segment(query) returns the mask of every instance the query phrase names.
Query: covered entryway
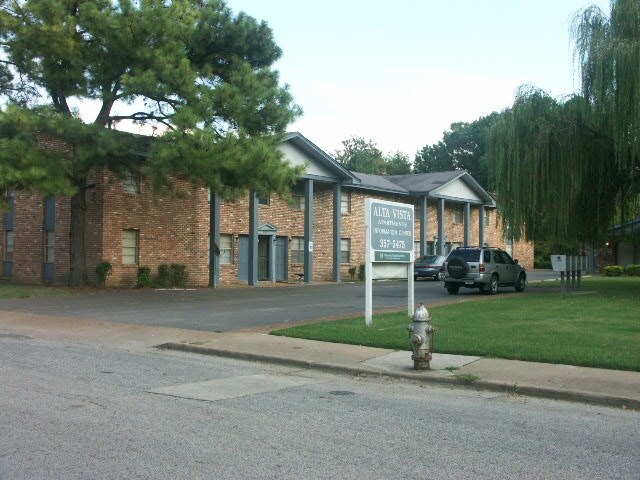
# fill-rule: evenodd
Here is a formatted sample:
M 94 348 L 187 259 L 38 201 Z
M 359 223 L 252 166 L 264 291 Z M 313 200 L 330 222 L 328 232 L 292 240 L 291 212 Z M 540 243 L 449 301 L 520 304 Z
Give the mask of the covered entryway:
M 258 281 L 286 281 L 287 277 L 286 262 L 286 251 L 287 246 L 286 237 L 276 237 L 277 228 L 268 222 L 258 227 Z M 248 282 L 249 260 L 249 237 L 244 235 L 239 237 L 238 250 L 238 278 L 244 282 Z

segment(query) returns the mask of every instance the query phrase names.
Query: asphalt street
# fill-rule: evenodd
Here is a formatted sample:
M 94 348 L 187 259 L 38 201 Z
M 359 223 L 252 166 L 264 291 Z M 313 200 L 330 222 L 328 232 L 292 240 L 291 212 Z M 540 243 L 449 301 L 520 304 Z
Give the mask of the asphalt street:
M 249 478 L 290 479 L 389 479 L 420 478 L 439 479 L 583 479 L 587 478 L 636 479 L 640 476 L 640 416 L 638 412 L 462 389 L 451 389 L 378 379 L 334 375 L 220 358 L 159 351 L 148 348 L 124 350 L 115 346 L 36 338 L 13 333 L 0 335 L 0 480 L 63 479 L 226 479 Z
M 362 314 L 365 306 L 364 283 L 327 284 L 299 285 L 185 290 L 94 290 L 89 293 L 73 296 L 7 300 L 0 301 L 0 310 L 15 310 L 45 315 L 71 317 L 218 332 L 222 332 L 322 318 Z M 480 295 L 476 289 L 461 289 L 459 295 L 453 296 L 449 295 L 441 282 L 429 280 L 415 282 L 415 301 L 429 305 L 446 301 L 460 301 Z M 406 307 L 407 299 L 407 281 L 375 282 L 373 297 L 374 310 Z M 554 278 L 553 272 L 529 272 L 529 279 Z M 516 295 L 513 288 L 505 287 L 500 290 L 500 295 Z

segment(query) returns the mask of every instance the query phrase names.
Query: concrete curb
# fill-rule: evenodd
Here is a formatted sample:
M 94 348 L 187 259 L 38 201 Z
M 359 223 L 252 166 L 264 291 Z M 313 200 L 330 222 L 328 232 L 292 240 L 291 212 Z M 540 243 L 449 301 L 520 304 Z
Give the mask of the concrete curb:
M 640 410 L 640 400 L 611 395 L 565 389 L 561 389 L 528 385 L 520 385 L 494 381 L 478 380 L 469 381 L 460 379 L 454 375 L 448 376 L 427 376 L 421 372 L 412 373 L 383 370 L 352 365 L 315 362 L 274 355 L 247 353 L 197 345 L 171 342 L 154 346 L 158 349 L 180 351 L 258 362 L 266 362 L 279 365 L 302 368 L 307 368 L 327 372 L 363 376 L 380 377 L 400 379 L 420 383 L 432 383 L 459 388 L 488 391 L 533 397 L 577 402 L 603 406 L 635 410 Z

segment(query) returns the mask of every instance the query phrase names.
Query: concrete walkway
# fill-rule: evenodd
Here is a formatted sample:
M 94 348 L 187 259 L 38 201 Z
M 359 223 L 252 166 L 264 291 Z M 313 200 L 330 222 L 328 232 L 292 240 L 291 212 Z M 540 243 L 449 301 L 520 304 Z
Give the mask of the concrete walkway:
M 288 338 L 249 332 L 216 333 L 161 327 L 156 327 L 63 317 L 46 316 L 20 312 L 0 311 L 0 337 L 33 339 L 46 338 L 82 343 L 100 344 L 129 350 L 146 349 L 153 347 L 263 362 L 349 374 L 397 378 L 417 382 L 441 384 L 457 387 L 507 392 L 516 394 L 583 402 L 640 410 L 640 373 L 569 366 L 463 356 L 434 354 L 431 371 L 414 371 L 410 352 Z
M 434 354 L 430 371 L 414 371 L 410 352 L 281 337 L 257 333 L 226 333 L 204 341 L 190 342 L 170 342 L 160 345 L 161 348 L 318 369 L 357 375 L 385 376 L 427 383 L 436 383 L 532 396 L 570 400 L 640 410 L 640 373 L 560 365 L 454 355 Z

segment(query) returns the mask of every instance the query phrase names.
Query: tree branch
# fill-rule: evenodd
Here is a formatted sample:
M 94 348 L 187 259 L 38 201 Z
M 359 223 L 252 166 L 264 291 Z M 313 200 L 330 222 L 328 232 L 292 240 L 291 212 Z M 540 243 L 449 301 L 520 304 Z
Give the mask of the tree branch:
M 145 112 L 137 112 L 130 115 L 112 116 L 108 117 L 108 122 L 124 120 L 143 121 L 143 120 L 156 121 L 163 124 L 172 130 L 175 130 L 175 127 L 168 122 L 171 116 L 159 116 L 155 115 Z

